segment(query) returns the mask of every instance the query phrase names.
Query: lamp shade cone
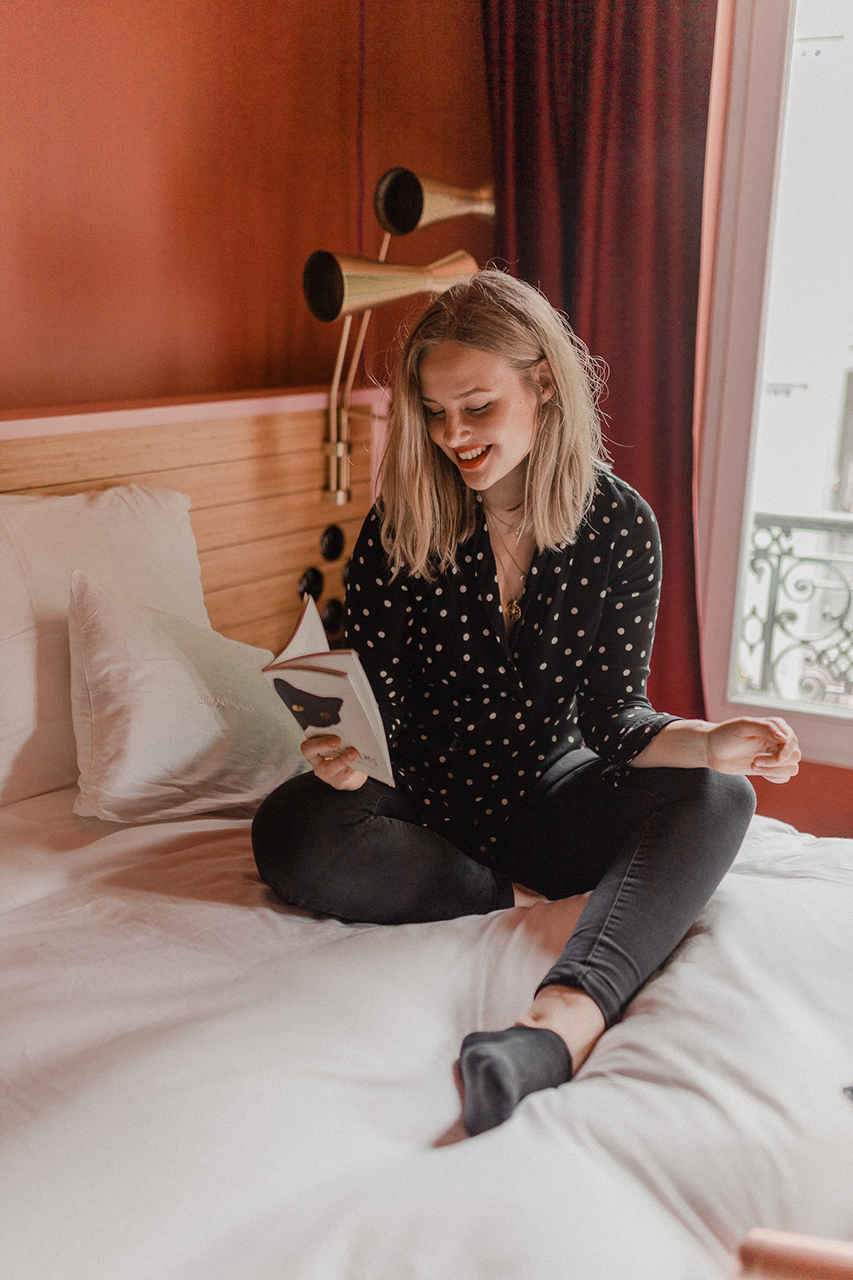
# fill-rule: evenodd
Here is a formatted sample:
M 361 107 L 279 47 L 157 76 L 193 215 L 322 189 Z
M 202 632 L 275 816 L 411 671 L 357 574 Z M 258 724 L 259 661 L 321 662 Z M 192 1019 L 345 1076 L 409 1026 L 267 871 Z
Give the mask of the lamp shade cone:
M 465 214 L 494 217 L 495 209 L 492 187 L 464 189 L 416 174 L 408 169 L 397 167 L 387 171 L 378 182 L 374 195 L 374 205 L 378 221 L 384 230 L 394 235 L 405 235 L 418 228 Z
M 440 293 L 478 271 L 477 263 L 471 255 L 460 250 L 424 267 L 399 265 L 342 256 L 319 249 L 308 258 L 303 273 L 303 292 L 310 310 L 317 319 L 328 322 L 344 316 L 370 310 L 385 303 L 423 293 Z

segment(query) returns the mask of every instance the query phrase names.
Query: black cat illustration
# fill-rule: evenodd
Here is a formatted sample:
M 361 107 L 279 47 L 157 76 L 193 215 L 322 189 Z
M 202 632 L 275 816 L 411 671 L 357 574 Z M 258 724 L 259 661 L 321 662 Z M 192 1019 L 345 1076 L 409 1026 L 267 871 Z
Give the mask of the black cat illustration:
M 310 728 L 330 728 L 339 722 L 342 699 L 333 697 L 324 697 L 305 692 L 296 688 L 279 678 L 274 678 L 274 687 L 279 695 L 294 715 L 303 730 Z

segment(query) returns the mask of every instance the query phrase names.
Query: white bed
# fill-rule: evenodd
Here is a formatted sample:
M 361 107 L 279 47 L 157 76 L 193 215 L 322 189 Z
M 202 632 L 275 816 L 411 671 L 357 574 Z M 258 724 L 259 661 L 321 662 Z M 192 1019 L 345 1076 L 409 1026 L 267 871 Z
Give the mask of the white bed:
M 642 992 L 573 1083 L 526 1100 L 508 1125 L 474 1140 L 433 1149 L 460 1110 L 451 1065 L 464 1032 L 511 1022 L 552 957 L 521 910 L 416 927 L 347 926 L 287 909 L 272 899 L 255 874 L 245 819 L 194 817 L 143 826 L 120 826 L 73 815 L 73 789 L 16 803 L 0 812 L 4 912 L 0 921 L 3 1112 L 0 1163 L 0 1272 L 6 1280 L 202 1280 L 344 1280 L 661 1277 L 700 1280 L 731 1275 L 731 1254 L 747 1230 L 758 1225 L 835 1237 L 853 1236 L 853 1103 L 841 1090 L 853 1081 L 850 960 L 853 953 L 853 841 L 812 839 L 757 818 L 735 868 L 670 964 Z
M 170 538 L 168 600 L 156 598 L 156 554 L 143 527 L 149 587 L 126 583 L 130 533 L 102 495 L 115 538 L 75 542 L 56 512 L 87 524 L 93 501 L 44 508 L 50 551 L 12 531 L 0 580 L 29 558 L 17 597 L 3 580 L 6 631 L 0 635 L 0 686 L 8 783 L 0 818 L 0 1274 L 4 1280 L 235 1280 L 724 1280 L 744 1233 L 756 1227 L 853 1238 L 853 1060 L 853 841 L 809 838 L 771 820 L 756 819 L 734 868 L 676 954 L 643 990 L 571 1084 L 527 1098 L 507 1125 L 470 1141 L 439 1146 L 460 1111 L 452 1064 L 464 1033 L 511 1023 L 560 948 L 538 930 L 536 908 L 403 928 L 346 925 L 286 908 L 266 891 L 253 868 L 246 807 L 294 763 L 294 744 L 277 739 L 278 705 L 268 711 L 268 737 L 241 739 L 248 648 L 219 638 L 199 613 L 197 567 L 186 523 L 183 563 Z M 168 746 L 208 734 L 213 715 L 221 733 L 186 787 L 155 776 Z M 66 620 L 56 592 L 74 566 L 89 574 L 72 607 L 72 686 L 62 692 Z M 11 617 L 15 607 L 38 609 L 38 592 L 55 603 L 29 629 Z M 81 787 L 67 776 L 72 697 Z M 145 713 L 165 670 L 172 682 L 152 724 Z M 241 673 L 230 693 L 216 685 L 239 650 Z M 40 769 L 20 771 L 16 762 L 38 738 Z M 50 707 L 34 694 L 52 653 Z M 161 521 L 163 497 L 136 493 L 152 520 Z M 222 786 L 223 760 L 235 763 L 233 792 Z M 116 654 L 130 635 L 131 679 Z M 32 661 L 30 697 L 15 664 Z M 257 749 L 257 777 L 244 765 Z

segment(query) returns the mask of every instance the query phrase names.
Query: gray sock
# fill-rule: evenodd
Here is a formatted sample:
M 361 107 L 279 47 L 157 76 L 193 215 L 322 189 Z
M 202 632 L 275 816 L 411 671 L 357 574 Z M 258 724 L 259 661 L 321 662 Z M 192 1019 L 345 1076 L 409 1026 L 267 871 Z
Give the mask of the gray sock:
M 459 1065 L 465 1091 L 463 1117 L 467 1132 L 473 1136 L 496 1126 L 509 1118 L 519 1101 L 530 1093 L 567 1082 L 572 1077 L 572 1059 L 566 1044 L 558 1034 L 546 1028 L 514 1026 L 502 1031 L 470 1033 L 462 1042 Z

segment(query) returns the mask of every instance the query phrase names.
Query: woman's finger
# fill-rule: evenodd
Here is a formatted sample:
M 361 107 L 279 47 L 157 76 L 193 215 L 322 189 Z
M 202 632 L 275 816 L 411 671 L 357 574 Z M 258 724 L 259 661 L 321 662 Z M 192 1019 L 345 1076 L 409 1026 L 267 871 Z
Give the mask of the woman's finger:
M 323 758 L 322 763 L 324 778 L 329 781 L 343 779 L 353 773 L 352 763 L 357 757 L 357 753 L 353 748 L 349 748 L 331 757 Z
M 358 758 L 358 753 L 352 746 L 342 750 L 342 741 L 337 735 L 324 735 L 305 739 L 301 747 L 302 753 L 320 780 L 337 789 L 355 790 L 363 784 L 367 776 L 352 767 Z
M 781 718 L 772 718 L 767 720 L 758 722 L 763 730 L 765 739 L 764 749 L 756 753 L 755 761 L 785 764 L 799 760 L 800 754 L 797 738 L 792 728 Z
M 779 717 L 773 717 L 769 722 L 777 736 L 780 743 L 784 751 L 789 751 L 798 750 L 798 742 L 796 733 L 790 725 L 783 719 Z
M 787 724 L 785 727 L 787 731 L 785 739 L 780 745 L 776 755 L 777 764 L 785 765 L 797 764 L 801 758 L 801 752 L 796 734 Z
M 339 755 L 341 748 L 341 739 L 335 735 L 319 735 L 306 738 L 301 745 L 301 751 L 304 757 L 312 764 Z
M 757 754 L 749 771 L 772 782 L 785 782 L 798 773 L 801 754 L 795 735 L 791 740 L 780 742 L 776 749 Z
M 303 755 L 318 776 L 323 780 L 329 782 L 339 774 L 342 763 L 346 766 L 346 753 L 342 751 L 341 739 L 336 736 L 319 736 L 307 738 L 302 744 L 301 749 Z
M 765 767 L 757 767 L 750 771 L 754 776 L 758 776 L 771 783 L 783 783 L 788 781 L 798 773 L 799 767 L 798 763 L 794 763 L 783 768 Z

